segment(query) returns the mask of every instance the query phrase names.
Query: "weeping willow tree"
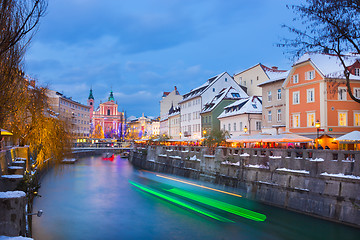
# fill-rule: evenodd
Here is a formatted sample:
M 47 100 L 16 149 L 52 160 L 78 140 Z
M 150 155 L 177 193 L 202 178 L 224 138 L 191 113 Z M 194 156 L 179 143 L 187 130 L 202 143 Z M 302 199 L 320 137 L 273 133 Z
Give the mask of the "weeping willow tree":
M 69 124 L 63 121 L 58 119 L 56 113 L 50 109 L 48 98 L 46 94 L 48 88 L 35 86 L 35 81 L 31 80 L 23 79 L 22 83 L 19 87 L 19 93 L 21 96 L 22 101 L 18 103 L 15 110 L 13 110 L 6 123 L 7 128 L 11 130 L 17 143 L 20 145 L 29 145 L 29 150 L 32 157 L 33 161 L 38 167 L 42 167 L 46 160 L 57 162 L 61 161 L 64 157 L 70 153 L 71 147 L 71 139 L 69 129 Z

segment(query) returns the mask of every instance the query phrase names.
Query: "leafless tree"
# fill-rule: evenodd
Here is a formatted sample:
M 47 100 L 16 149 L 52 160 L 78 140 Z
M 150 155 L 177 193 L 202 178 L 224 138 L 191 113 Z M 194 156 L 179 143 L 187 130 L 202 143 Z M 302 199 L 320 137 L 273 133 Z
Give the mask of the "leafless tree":
M 296 17 L 293 19 L 296 23 L 300 23 L 303 27 L 296 27 L 285 25 L 284 26 L 297 37 L 284 39 L 278 46 L 287 48 L 292 55 L 297 57 L 309 51 L 320 52 L 324 52 L 337 55 L 344 69 L 344 76 L 346 80 L 347 91 L 353 100 L 360 103 L 360 99 L 356 98 L 353 94 L 350 85 L 350 70 L 345 63 L 347 53 L 355 53 L 360 54 L 360 0 L 306 0 L 298 5 L 292 5 L 287 7 L 295 13 Z
M 11 48 L 20 42 L 25 46 L 31 38 L 35 32 L 35 31 L 38 26 L 41 17 L 45 14 L 47 6 L 47 0 L 0 0 L 0 44 L 0 58 L 5 53 Z
M 22 70 L 22 61 L 25 49 L 34 33 L 35 33 L 41 17 L 44 16 L 47 6 L 47 0 L 0 0 L 0 126 L 3 126 L 8 117 L 15 112 L 26 99 L 23 99 L 24 86 L 23 82 L 24 74 Z

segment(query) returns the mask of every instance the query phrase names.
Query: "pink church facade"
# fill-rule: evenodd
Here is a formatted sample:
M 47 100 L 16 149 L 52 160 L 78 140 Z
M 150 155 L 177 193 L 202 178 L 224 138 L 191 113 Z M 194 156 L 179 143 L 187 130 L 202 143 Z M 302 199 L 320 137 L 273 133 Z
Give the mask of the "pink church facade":
M 107 102 L 100 103 L 98 108 L 94 111 L 94 98 L 92 94 L 92 90 L 90 90 L 90 94 L 88 100 L 88 106 L 90 106 L 91 116 L 90 114 L 91 120 L 92 132 L 97 126 L 101 126 L 105 138 L 124 139 L 124 134 L 126 130 L 126 127 L 124 113 L 118 110 L 118 105 L 115 101 L 113 96 L 113 92 L 111 91 Z

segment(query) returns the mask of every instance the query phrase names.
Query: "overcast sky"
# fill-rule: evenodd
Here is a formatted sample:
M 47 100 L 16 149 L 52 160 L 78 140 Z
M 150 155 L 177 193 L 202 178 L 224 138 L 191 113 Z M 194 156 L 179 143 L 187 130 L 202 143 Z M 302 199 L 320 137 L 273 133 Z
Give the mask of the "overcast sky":
M 283 54 L 284 50 L 275 46 L 288 32 L 280 26 L 285 23 L 290 24 L 294 14 L 284 6 L 291 1 L 277 0 L 120 0 L 50 0 L 46 17 L 42 18 L 39 30 L 33 40 L 24 60 L 27 74 L 39 80 L 41 84 L 48 85 L 50 89 L 61 92 L 77 101 L 85 104 L 92 86 L 96 106 L 102 101 L 107 101 L 111 87 L 120 110 L 125 109 L 128 115 L 139 116 L 143 113 L 148 116 L 159 116 L 159 102 L 164 91 L 172 91 L 176 85 L 181 95 L 202 84 L 209 78 L 225 71 L 231 75 L 259 63 L 269 66 L 277 66 L 281 69 L 289 69 L 291 65 L 288 55 Z

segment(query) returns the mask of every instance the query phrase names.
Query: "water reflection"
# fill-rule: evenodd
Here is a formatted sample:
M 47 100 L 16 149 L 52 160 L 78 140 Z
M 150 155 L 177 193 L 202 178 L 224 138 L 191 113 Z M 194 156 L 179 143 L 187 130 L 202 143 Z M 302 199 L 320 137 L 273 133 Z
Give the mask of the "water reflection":
M 205 239 L 341 239 L 356 239 L 360 234 L 359 230 L 288 211 L 260 204 L 238 196 L 244 194 L 240 189 L 220 188 L 211 184 L 164 174 L 141 171 L 134 168 L 125 160 L 116 155 L 113 161 L 105 161 L 100 157 L 90 157 L 81 159 L 74 165 L 66 165 L 59 175 L 51 170 L 44 178 L 39 192 L 43 197 L 35 199 L 34 209 L 43 209 L 45 214 L 40 218 L 34 218 L 33 229 L 34 238 L 38 240 L 45 239 Z M 231 220 L 233 222 L 223 222 L 184 207 L 145 191 L 129 183 L 128 181 L 172 197 L 185 203 L 220 217 Z M 221 209 L 224 205 L 226 209 L 230 206 L 240 207 L 266 216 L 266 221 L 255 221 Z M 208 188 L 220 189 L 237 195 L 230 195 L 222 192 L 214 191 Z M 207 187 L 201 189 L 198 185 Z M 211 203 L 205 204 L 205 199 Z M 180 181 L 192 183 L 192 185 Z

